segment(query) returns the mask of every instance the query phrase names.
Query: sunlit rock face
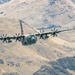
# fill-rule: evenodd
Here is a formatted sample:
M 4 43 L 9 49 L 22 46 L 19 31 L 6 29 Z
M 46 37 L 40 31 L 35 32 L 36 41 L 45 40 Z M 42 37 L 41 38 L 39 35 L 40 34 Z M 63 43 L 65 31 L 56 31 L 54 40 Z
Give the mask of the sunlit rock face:
M 3 11 L 0 13 L 4 12 L 5 13 L 1 14 L 2 17 L 2 15 L 6 17 L 10 17 L 11 15 L 11 18 L 15 18 L 24 20 L 25 22 L 33 26 L 38 28 L 39 27 L 48 27 L 46 28 L 58 27 L 63 26 L 69 23 L 74 21 L 75 19 L 75 5 L 74 7 L 75 0 L 68 0 L 70 1 L 64 0 L 12 0 L 11 2 L 1 7 L 0 5 L 0 11 Z M 8 0 L 4 2 L 6 2 L 11 0 Z M 3 2 L 5 1 L 1 1 Z

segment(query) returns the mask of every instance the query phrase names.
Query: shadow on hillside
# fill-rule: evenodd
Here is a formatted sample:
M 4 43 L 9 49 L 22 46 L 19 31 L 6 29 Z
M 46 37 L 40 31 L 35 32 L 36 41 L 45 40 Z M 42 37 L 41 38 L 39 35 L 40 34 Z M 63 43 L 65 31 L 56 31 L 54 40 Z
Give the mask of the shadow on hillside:
M 12 0 L 0 0 L 0 4 L 2 4 L 10 1 Z
M 48 65 L 51 65 L 51 68 L 50 66 L 42 65 L 40 69 L 32 75 L 73 75 L 69 73 L 66 69 L 69 69 L 75 71 L 75 56 L 73 57 L 68 57 L 60 59 L 59 59 L 56 61 L 49 62 Z

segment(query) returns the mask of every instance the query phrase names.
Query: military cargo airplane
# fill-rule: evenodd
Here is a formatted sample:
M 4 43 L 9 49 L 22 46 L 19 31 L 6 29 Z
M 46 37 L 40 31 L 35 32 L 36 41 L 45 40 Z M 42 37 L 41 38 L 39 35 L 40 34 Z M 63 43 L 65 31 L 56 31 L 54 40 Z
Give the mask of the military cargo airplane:
M 37 37 L 39 37 L 41 39 L 46 39 L 50 37 L 47 35 L 52 34 L 50 35 L 54 37 L 58 35 L 56 34 L 66 31 L 74 30 L 75 29 L 70 29 L 60 30 L 53 28 L 55 29 L 51 29 L 51 32 L 45 32 L 43 31 L 42 33 L 30 34 L 25 35 L 23 29 L 22 22 L 24 21 L 20 20 L 19 19 L 21 31 L 21 36 L 20 34 L 16 34 L 16 36 L 9 36 L 11 37 L 7 36 L 7 33 L 6 35 L 2 34 L 4 35 L 0 37 L 0 40 L 4 41 L 2 42 L 5 43 L 3 42 L 10 43 L 13 41 L 11 40 L 16 40 L 16 42 L 19 41 L 23 44 L 21 45 L 28 45 L 35 44 L 37 41 Z

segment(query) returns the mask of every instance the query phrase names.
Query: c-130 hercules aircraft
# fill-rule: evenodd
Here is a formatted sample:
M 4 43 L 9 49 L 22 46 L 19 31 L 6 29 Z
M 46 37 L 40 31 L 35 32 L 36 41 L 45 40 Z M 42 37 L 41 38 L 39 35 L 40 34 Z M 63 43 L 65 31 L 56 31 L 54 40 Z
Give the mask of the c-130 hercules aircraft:
M 29 34 L 25 35 L 23 30 L 22 23 L 24 21 L 20 20 L 19 19 L 20 23 L 21 31 L 21 35 L 19 34 L 17 35 L 16 33 L 16 36 L 10 36 L 10 37 L 6 35 L 8 34 L 4 35 L 3 33 L 3 36 L 1 36 L 0 40 L 4 41 L 2 42 L 5 43 L 3 42 L 10 43 L 12 42 L 12 39 L 15 40 L 17 41 L 15 42 L 19 41 L 23 44 L 21 45 L 28 45 L 35 44 L 37 42 L 37 38 L 39 35 L 40 39 L 46 39 L 50 37 L 47 35 L 52 34 L 50 35 L 54 37 L 58 35 L 56 34 L 66 31 L 75 30 L 73 29 L 59 30 L 58 29 L 56 30 L 55 28 L 50 30 L 52 31 L 50 32 L 45 32 L 34 34 Z

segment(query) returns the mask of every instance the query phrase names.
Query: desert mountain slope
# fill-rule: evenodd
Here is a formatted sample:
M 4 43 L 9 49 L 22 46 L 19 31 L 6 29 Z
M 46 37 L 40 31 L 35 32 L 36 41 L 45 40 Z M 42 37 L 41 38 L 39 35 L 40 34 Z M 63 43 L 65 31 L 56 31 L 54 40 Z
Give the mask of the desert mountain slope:
M 55 74 L 64 75 L 71 75 L 71 74 L 75 75 L 75 71 L 74 67 L 75 67 L 74 63 L 75 53 L 75 30 L 71 31 L 65 32 L 58 34 L 58 37 L 53 37 L 49 35 L 50 36 L 47 40 L 43 40 L 38 38 L 38 39 L 37 43 L 32 45 L 26 46 L 21 46 L 23 45 L 19 42 L 15 42 L 15 40 L 11 43 L 3 43 L 1 40 L 0 43 L 0 74 L 3 75 L 41 75 L 39 74 L 43 75 L 46 73 L 49 75 L 50 75 L 48 71 L 52 72 L 51 71 Z M 75 27 L 75 4 L 74 0 L 12 0 L 3 4 L 0 4 L 0 36 L 3 34 L 8 34 L 8 36 L 14 36 L 16 32 L 17 33 L 20 33 L 20 30 L 19 19 L 23 20 L 26 23 L 23 23 L 23 26 L 25 34 L 28 34 L 33 33 L 40 32 L 35 28 L 48 27 L 46 28 L 57 27 L 61 30 L 61 29 L 65 29 L 65 27 L 71 28 Z M 63 68 L 65 64 L 66 63 L 68 65 L 64 68 Z M 51 31 L 49 30 L 45 30 L 45 32 Z M 73 62 L 71 63 L 67 61 L 72 61 L 73 59 Z M 42 66 L 44 65 L 44 67 L 43 68 L 39 68 L 42 67 Z M 34 31 L 32 28 L 32 27 L 35 29 Z M 30 27 L 28 26 L 29 24 L 30 26 Z M 59 69 L 57 70 L 56 70 L 57 68 Z M 60 71 L 57 71 L 59 70 L 60 68 Z M 61 70 L 62 72 L 62 73 L 60 72 Z M 53 63 L 55 64 L 50 64 Z M 60 64 L 62 63 L 63 65 Z M 69 66 L 70 64 L 70 67 L 67 66 Z M 65 63 L 63 62 L 65 61 Z M 35 31 L 36 29 L 36 32 Z M 59 63 L 56 63 L 57 62 Z
M 11 0 L 11 1 L 4 4 L 0 4 L 0 12 L 4 12 L 1 14 L 0 13 L 1 18 L 2 16 L 7 17 L 13 18 L 20 19 L 21 19 L 23 20 L 30 25 L 32 25 L 37 28 L 41 26 L 42 27 L 49 27 L 53 25 L 59 26 L 63 26 L 71 22 L 75 21 L 75 5 L 73 0 L 67 0 L 69 1 L 65 0 L 64 1 L 62 0 L 40 0 L 42 1 L 38 0 L 31 0 L 33 1 L 27 0 Z
M 46 62 L 53 61 L 54 61 L 60 58 L 66 57 L 70 57 L 75 55 L 75 33 L 74 33 L 73 32 L 75 31 L 72 31 L 68 32 L 59 34 L 59 36 L 58 37 L 54 37 L 54 39 L 51 35 L 49 39 L 45 40 L 39 39 L 38 37 L 38 40 L 36 44 L 28 46 L 21 46 L 23 45 L 19 42 L 12 41 L 14 42 L 11 43 L 2 43 L 2 41 L 0 41 L 0 60 L 1 58 L 4 62 L 4 64 L 0 64 L 1 68 L 0 66 L 0 73 L 3 74 L 16 73 L 16 72 L 21 75 L 21 74 L 24 75 L 31 75 L 40 68 L 41 65 L 44 65 L 48 63 Z M 12 19 L 6 18 L 1 18 L 0 21 L 0 27 L 1 25 L 0 31 L 0 35 L 2 35 L 4 33 L 9 35 L 12 36 L 16 33 L 20 32 L 19 20 Z M 24 30 L 26 34 L 31 32 L 34 33 L 34 31 L 26 25 L 24 24 L 23 23 Z M 66 39 L 68 35 L 69 39 Z M 63 37 L 60 35 L 64 35 Z M 71 33 L 72 33 L 73 33 L 72 35 Z

